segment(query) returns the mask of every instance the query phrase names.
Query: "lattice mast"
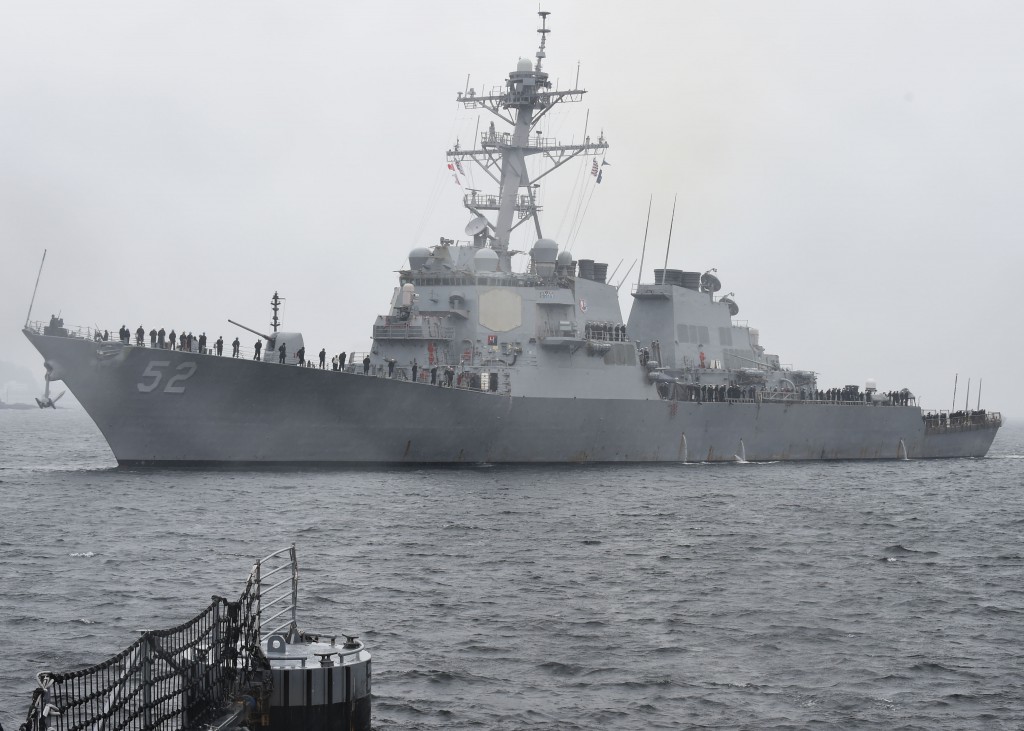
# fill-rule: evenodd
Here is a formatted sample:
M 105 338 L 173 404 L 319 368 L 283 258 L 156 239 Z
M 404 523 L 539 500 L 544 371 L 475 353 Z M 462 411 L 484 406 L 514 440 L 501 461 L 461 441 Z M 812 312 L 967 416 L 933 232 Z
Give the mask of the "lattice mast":
M 457 144 L 446 153 L 449 160 L 475 163 L 500 186 L 498 196 L 481 195 L 476 189 L 466 193 L 463 201 L 466 208 L 482 219 L 487 219 L 484 210 L 498 211 L 495 224 L 487 220 L 486 230 L 477 235 L 477 244 L 482 245 L 487 240 L 499 257 L 499 271 L 511 271 L 509 244 L 511 232 L 527 221 L 533 220 L 538 238 L 542 238 L 536 195 L 539 180 L 578 156 L 599 154 L 608 147 L 602 132 L 595 143 L 586 135 L 583 144 L 563 145 L 551 138 L 544 138 L 539 130 L 531 137 L 540 120 L 557 104 L 564 101 L 578 102 L 586 92 L 580 89 L 552 90 L 552 83 L 542 69 L 547 35 L 550 31 L 546 26 L 547 11 L 539 11 L 543 26 L 537 31 L 541 36 L 535 64 L 526 59 L 520 60 L 515 71 L 509 73 L 504 89 L 497 88 L 489 95 L 479 96 L 471 89 L 457 95 L 457 101 L 469 109 L 483 108 L 514 128 L 510 132 L 497 133 L 493 120 L 481 135 L 479 149 L 464 150 Z M 551 165 L 531 181 L 526 166 L 526 156 L 542 154 Z

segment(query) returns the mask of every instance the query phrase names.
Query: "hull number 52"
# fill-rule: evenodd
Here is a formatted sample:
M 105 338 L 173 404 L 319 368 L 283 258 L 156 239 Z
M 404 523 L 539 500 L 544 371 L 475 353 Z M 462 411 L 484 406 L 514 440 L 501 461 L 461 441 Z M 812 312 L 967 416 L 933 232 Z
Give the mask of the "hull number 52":
M 170 361 L 151 361 L 143 372 L 141 379 L 136 388 L 141 392 L 148 393 L 156 390 L 163 380 L 165 375 L 164 369 L 170 368 Z M 183 382 L 190 378 L 196 371 L 197 367 L 195 362 L 184 362 L 177 366 L 164 385 L 163 393 L 180 394 L 186 391 Z

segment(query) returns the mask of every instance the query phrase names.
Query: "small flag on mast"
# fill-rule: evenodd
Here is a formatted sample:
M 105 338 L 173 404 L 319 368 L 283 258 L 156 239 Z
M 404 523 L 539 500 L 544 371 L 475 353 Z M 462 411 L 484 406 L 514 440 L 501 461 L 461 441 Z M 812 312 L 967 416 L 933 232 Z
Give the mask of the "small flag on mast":
M 455 164 L 449 163 L 446 165 L 451 172 L 453 177 L 456 184 L 462 187 L 462 184 L 456 171 Z
M 593 161 L 591 174 L 596 177 L 598 175 L 599 169 L 599 165 L 597 159 L 593 160 Z

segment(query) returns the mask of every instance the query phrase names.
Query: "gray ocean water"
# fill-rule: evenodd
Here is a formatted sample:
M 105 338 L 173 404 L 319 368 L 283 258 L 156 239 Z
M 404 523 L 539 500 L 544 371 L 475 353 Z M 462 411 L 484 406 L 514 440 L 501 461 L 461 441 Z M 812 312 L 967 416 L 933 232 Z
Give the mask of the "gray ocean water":
M 1024 428 L 1005 426 L 987 459 L 865 463 L 751 464 L 305 471 L 152 471 L 118 469 L 98 432 L 82 411 L 0 411 L 0 723 L 11 731 L 23 720 L 37 671 L 74 669 L 101 661 L 134 640 L 137 630 L 174 626 L 206 607 L 212 594 L 237 596 L 253 560 L 295 542 L 302 568 L 299 623 L 308 631 L 358 630 L 374 655 L 374 729 L 650 729 L 725 728 L 1020 729 L 1024 720 Z

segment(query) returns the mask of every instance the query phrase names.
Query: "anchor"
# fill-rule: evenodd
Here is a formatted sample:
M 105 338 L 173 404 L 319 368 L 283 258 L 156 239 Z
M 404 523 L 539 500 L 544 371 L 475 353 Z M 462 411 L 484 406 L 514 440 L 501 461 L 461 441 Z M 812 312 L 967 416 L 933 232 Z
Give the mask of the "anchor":
M 63 391 L 55 397 L 51 399 L 50 396 L 50 383 L 51 379 L 50 370 L 48 369 L 44 377 L 45 383 L 44 393 L 42 399 L 36 398 L 35 400 L 40 409 L 51 408 L 56 409 L 55 403 L 67 392 Z

